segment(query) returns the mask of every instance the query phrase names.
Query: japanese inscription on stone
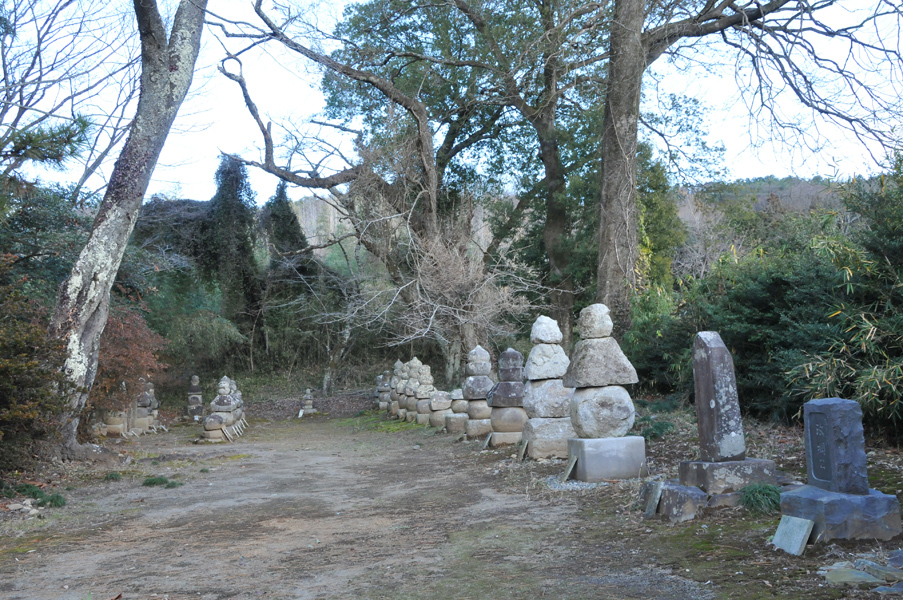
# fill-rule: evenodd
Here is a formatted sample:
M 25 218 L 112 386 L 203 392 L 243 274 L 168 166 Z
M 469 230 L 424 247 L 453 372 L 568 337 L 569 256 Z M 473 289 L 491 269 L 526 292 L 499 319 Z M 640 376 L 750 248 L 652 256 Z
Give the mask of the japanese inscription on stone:
M 833 480 L 833 470 L 829 447 L 829 442 L 827 416 L 822 413 L 814 413 L 810 415 L 809 442 L 811 448 L 812 466 L 812 476 L 818 480 L 827 482 Z

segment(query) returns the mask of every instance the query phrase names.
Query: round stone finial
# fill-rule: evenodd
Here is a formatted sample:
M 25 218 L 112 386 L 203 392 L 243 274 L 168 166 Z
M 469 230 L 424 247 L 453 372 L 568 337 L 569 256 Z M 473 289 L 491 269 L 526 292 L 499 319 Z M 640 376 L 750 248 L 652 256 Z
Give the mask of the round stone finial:
M 416 356 L 407 363 L 409 367 L 411 373 L 416 373 L 422 365 L 422 363 Z
M 580 314 L 577 322 L 579 335 L 583 339 L 603 338 L 611 336 L 613 325 L 609 308 L 603 304 L 592 304 L 583 309 Z
M 400 359 L 395 362 L 393 366 L 394 372 L 394 374 L 399 375 L 404 366 L 404 364 Z
M 469 352 L 468 357 L 468 362 L 486 362 L 490 360 L 490 356 L 489 352 L 484 349 L 478 344 L 473 350 Z
M 219 395 L 228 395 L 230 392 L 231 379 L 228 376 L 224 376 L 218 383 L 218 391 Z
M 198 386 L 199 384 L 199 376 L 195 375 L 194 374 L 191 378 L 191 385 L 194 386 Z
M 532 327 L 530 339 L 532 344 L 558 344 L 562 342 L 563 337 L 557 321 L 547 316 L 542 315 L 537 318 Z

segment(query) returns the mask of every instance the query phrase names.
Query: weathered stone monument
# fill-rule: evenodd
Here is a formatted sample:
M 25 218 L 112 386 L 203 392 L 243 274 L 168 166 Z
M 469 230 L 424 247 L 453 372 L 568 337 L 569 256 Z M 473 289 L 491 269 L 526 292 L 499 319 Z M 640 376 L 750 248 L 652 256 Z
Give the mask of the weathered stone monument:
M 450 416 L 446 417 L 446 425 L 451 424 L 472 438 L 482 434 L 486 429 L 484 421 L 489 418 L 485 413 L 490 410 L 487 403 L 487 397 L 494 384 L 493 380 L 489 376 L 492 371 L 489 353 L 479 345 L 469 352 L 465 369 L 466 378 L 460 392 L 453 391 L 452 398 L 452 414 L 461 416 L 454 417 Z M 477 420 L 482 422 L 471 425 L 470 407 L 475 401 L 474 414 L 479 417 L 485 417 Z
M 752 483 L 777 484 L 777 472 L 774 462 L 770 460 L 746 458 L 746 449 L 733 363 L 730 353 L 717 332 L 699 332 L 695 338 L 693 354 L 695 401 L 699 439 L 700 461 L 682 461 L 679 465 L 679 482 L 668 482 L 662 487 L 660 512 L 673 521 L 682 521 L 694 518 L 699 511 L 706 507 L 736 506 L 739 502 L 739 491 Z
M 625 436 L 634 423 L 635 410 L 628 391 L 620 386 L 639 382 L 636 371 L 621 350 L 616 340 L 610 336 L 613 327 L 608 308 L 602 304 L 593 304 L 582 310 L 578 320 L 578 331 L 581 339 L 575 346 L 563 382 L 563 386 L 575 388 L 570 398 L 570 414 L 573 427 L 579 437 L 567 440 L 569 460 L 573 465 L 573 476 L 580 481 L 596 482 L 606 479 L 627 479 L 646 475 L 645 440 L 639 436 Z
M 493 386 L 487 395 L 487 404 L 491 410 L 490 419 L 492 431 L 490 444 L 494 447 L 516 444 L 522 440 L 524 426 L 527 421 L 527 414 L 523 407 L 524 388 L 523 377 L 523 355 L 511 347 L 500 354 L 498 361 L 499 371 L 499 382 Z
M 313 394 L 311 388 L 306 388 L 305 392 L 302 398 L 302 407 L 299 413 L 299 417 L 306 415 L 312 415 L 317 413 L 318 411 L 313 405 Z
M 188 392 L 188 398 L 187 415 L 191 418 L 196 421 L 200 420 L 204 413 L 202 389 L 199 383 L 199 378 L 196 374 L 191 377 L 191 383 Z
M 566 374 L 570 362 L 560 344 L 563 337 L 557 322 L 546 316 L 539 316 L 531 328 L 531 341 L 534 345 L 528 357 L 524 373 L 527 380 L 524 390 L 523 406 L 528 418 L 523 430 L 523 442 L 527 445 L 526 454 L 532 458 L 566 458 L 568 454 L 568 439 L 577 437 L 570 418 L 570 397 L 574 390 L 563 385 L 562 377 Z
M 407 373 L 407 366 L 398 359 L 394 365 L 393 376 L 390 381 L 390 397 L 386 407 L 388 417 L 396 417 L 400 406 L 400 398 L 403 393 L 404 386 L 406 385 Z
M 235 381 L 224 375 L 218 385 L 218 395 L 210 404 L 210 414 L 203 419 L 202 439 L 212 442 L 233 441 L 243 434 L 247 426 L 247 422 L 244 417 L 243 402 L 241 394 Z
M 808 485 L 781 494 L 782 514 L 813 521 L 812 538 L 814 542 L 824 542 L 834 539 L 873 539 L 888 540 L 901 533 L 900 505 L 896 496 L 885 494 L 868 487 L 867 471 L 861 408 L 856 401 L 835 398 L 811 400 L 804 405 L 804 419 Z
M 428 423 L 431 427 L 440 428 L 445 427 L 445 420 L 446 416 L 453 414 L 451 407 L 453 401 L 452 396 L 449 392 L 441 391 L 435 391 L 431 396 L 429 400 L 429 405 L 430 413 L 428 419 Z
M 376 386 L 374 391 L 375 403 L 376 408 L 383 411 L 387 410 L 388 404 L 390 401 L 390 393 L 391 389 L 390 384 L 393 376 L 391 372 L 387 370 L 378 376 L 376 382 Z

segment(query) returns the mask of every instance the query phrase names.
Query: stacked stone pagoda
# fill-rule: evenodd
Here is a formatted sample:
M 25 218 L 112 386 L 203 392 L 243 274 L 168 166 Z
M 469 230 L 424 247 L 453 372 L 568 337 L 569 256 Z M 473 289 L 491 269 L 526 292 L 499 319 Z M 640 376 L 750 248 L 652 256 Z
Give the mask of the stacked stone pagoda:
M 233 441 L 243 434 L 247 426 L 247 422 L 244 417 L 243 402 L 241 393 L 238 389 L 236 382 L 225 375 L 218 384 L 218 396 L 210 403 L 210 414 L 204 418 L 203 423 L 202 439 L 212 442 Z
M 867 463 L 860 405 L 854 401 L 836 398 L 811 400 L 804 405 L 804 420 L 808 485 L 781 494 L 781 508 L 783 515 L 813 521 L 811 539 L 817 542 L 826 542 L 833 539 L 873 539 L 888 540 L 901 533 L 900 505 L 896 496 L 885 494 L 868 487 Z
M 481 417 L 478 421 L 485 421 L 488 408 L 486 401 L 487 397 L 495 382 L 489 376 L 492 371 L 489 352 L 478 345 L 468 355 L 467 363 L 465 369 L 466 378 L 460 392 L 454 390 L 451 397 L 452 402 L 451 409 L 453 414 L 446 417 L 446 429 L 452 428 L 450 432 L 469 433 L 474 437 L 485 431 L 485 422 L 474 426 L 469 426 L 471 404 L 474 403 L 474 416 Z
M 713 508 L 739 505 L 740 490 L 753 483 L 777 484 L 777 474 L 774 462 L 770 460 L 747 458 L 733 362 L 730 353 L 718 333 L 709 331 L 697 333 L 693 351 L 694 383 L 700 460 L 682 461 L 679 465 L 679 481 L 656 485 L 661 488 L 659 500 L 653 494 L 648 498 L 650 515 L 655 510 L 654 503 L 659 502 L 658 512 L 667 515 L 673 523 L 693 518 L 703 508 Z
M 409 398 L 407 409 L 408 409 L 406 420 L 411 423 L 415 421 L 419 424 L 424 424 L 428 422 L 429 414 L 419 412 L 429 406 L 422 403 L 428 403 L 433 393 L 437 391 L 434 385 L 434 381 L 431 371 L 431 366 L 422 363 L 418 368 L 418 383 L 414 390 L 414 398 L 412 402 Z
M 449 392 L 441 391 L 436 391 L 431 396 L 429 400 L 429 406 L 430 412 L 427 421 L 430 426 L 437 428 L 441 428 L 445 427 L 445 422 L 446 416 L 453 414 L 451 407 L 453 401 Z
M 623 479 L 639 477 L 646 474 L 645 441 L 641 436 L 625 436 L 634 423 L 635 410 L 629 394 L 621 385 L 638 383 L 636 371 L 611 335 L 613 326 L 607 306 L 595 303 L 582 310 L 578 320 L 578 331 L 581 339 L 575 346 L 563 382 L 563 386 L 575 388 L 570 398 L 570 413 L 573 426 L 578 438 L 568 440 L 569 461 L 575 462 L 573 476 L 580 481 L 595 482 L 607 479 Z
M 523 428 L 523 440 L 527 445 L 526 454 L 532 458 L 566 458 L 568 454 L 568 439 L 577 437 L 570 418 L 570 397 L 574 389 L 563 386 L 562 378 L 566 373 L 570 362 L 561 346 L 562 334 L 557 322 L 546 316 L 541 316 L 534 322 L 531 332 L 531 341 L 534 345 L 528 357 L 524 375 L 528 381 L 525 386 L 523 403 L 528 419 Z
M 499 383 L 494 386 L 487 396 L 488 405 L 491 409 L 491 417 L 492 435 L 490 444 L 494 447 L 516 444 L 522 440 L 524 425 L 527 421 L 527 414 L 523 407 L 524 391 L 524 379 L 523 355 L 511 347 L 499 355 Z
M 196 374 L 191 377 L 191 383 L 188 392 L 188 400 L 187 413 L 189 417 L 196 421 L 200 420 L 204 413 L 202 389 L 199 383 L 199 378 Z
M 404 394 L 404 388 L 407 383 L 407 366 L 401 360 L 397 360 L 394 365 L 393 376 L 390 380 L 390 394 L 389 401 L 386 407 L 387 415 L 393 418 L 397 416 L 400 405 L 400 399 Z
M 398 416 L 398 420 L 411 421 L 415 419 L 416 413 L 417 391 L 420 385 L 421 368 L 425 365 L 417 358 L 415 357 L 406 363 L 408 375 L 408 378 L 404 390 L 404 396 L 400 398 Z
M 385 371 L 377 377 L 374 393 L 374 403 L 377 409 L 383 411 L 387 410 L 390 399 L 390 392 L 391 390 L 390 383 L 392 379 L 392 375 L 389 371 Z

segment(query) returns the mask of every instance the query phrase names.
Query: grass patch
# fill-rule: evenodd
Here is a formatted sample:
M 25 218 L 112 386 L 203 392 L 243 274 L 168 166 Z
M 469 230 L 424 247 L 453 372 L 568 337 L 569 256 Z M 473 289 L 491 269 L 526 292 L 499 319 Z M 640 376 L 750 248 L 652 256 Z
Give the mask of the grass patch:
M 105 475 L 104 480 L 106 481 L 120 481 L 122 478 L 121 474 L 117 472 L 111 472 Z
M 781 489 L 777 486 L 769 484 L 753 484 L 746 487 L 741 491 L 740 504 L 753 515 L 766 515 L 775 514 L 780 511 L 780 497 Z
M 409 422 L 395 419 L 388 419 L 384 417 L 383 412 L 375 410 L 363 411 L 357 416 L 339 420 L 336 423 L 343 426 L 350 426 L 356 431 L 374 431 L 390 433 L 420 429 L 422 426 L 417 424 L 416 421 Z
M 45 496 L 45 492 L 38 487 L 31 484 L 19 484 L 14 487 L 15 491 L 24 496 L 29 497 L 35 499 L 39 499 Z
M 66 506 L 66 500 L 60 493 L 54 493 L 53 494 L 47 495 L 39 499 L 36 504 L 39 506 L 44 507 L 60 508 Z
M 170 483 L 169 478 L 162 476 L 158 476 L 154 477 L 148 477 L 143 481 L 142 485 L 150 487 L 157 486 L 165 486 Z
M 175 481 L 168 481 L 164 486 L 166 489 L 170 489 L 179 487 L 185 484 L 183 483 L 185 482 Z

